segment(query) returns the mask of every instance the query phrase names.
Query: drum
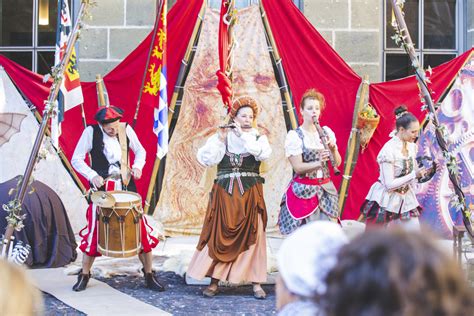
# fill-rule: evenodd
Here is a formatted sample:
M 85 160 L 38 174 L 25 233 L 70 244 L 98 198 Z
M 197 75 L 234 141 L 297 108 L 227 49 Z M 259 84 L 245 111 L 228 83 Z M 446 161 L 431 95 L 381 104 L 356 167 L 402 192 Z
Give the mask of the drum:
M 102 206 L 98 206 L 98 251 L 103 255 L 111 257 L 130 257 L 139 253 L 141 248 L 140 223 L 143 213 L 141 196 L 136 193 L 124 191 L 111 191 L 106 193 L 112 195 L 115 201 L 114 205 L 110 206 L 106 203 Z

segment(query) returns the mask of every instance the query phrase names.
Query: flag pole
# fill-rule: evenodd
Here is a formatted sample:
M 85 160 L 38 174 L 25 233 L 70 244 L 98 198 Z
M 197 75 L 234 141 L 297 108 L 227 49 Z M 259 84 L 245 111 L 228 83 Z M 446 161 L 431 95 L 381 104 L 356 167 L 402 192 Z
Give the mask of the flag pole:
M 140 108 L 142 96 L 147 74 L 152 53 L 155 42 L 156 37 L 158 30 L 160 15 L 162 8 L 163 4 L 165 0 L 156 0 L 156 16 L 154 26 L 153 33 L 150 46 L 148 53 L 147 59 L 144 70 L 138 98 L 135 112 L 131 126 L 135 128 L 137 122 L 139 110 Z
M 181 64 L 176 83 L 174 88 L 173 93 L 169 107 L 168 112 L 172 114 L 168 116 L 168 129 L 171 125 L 172 119 L 174 115 L 175 111 L 175 107 L 177 103 L 179 95 L 183 88 L 183 85 L 186 79 L 186 70 L 189 66 L 189 62 L 196 38 L 197 38 L 204 16 L 206 5 L 206 0 L 204 0 L 195 25 L 184 56 Z M 153 168 L 147 192 L 144 209 L 144 213 L 148 214 L 150 206 L 150 201 L 152 197 L 155 186 L 156 179 L 158 172 L 161 160 L 160 158 L 156 157 L 155 159 Z M 168 136 L 171 138 L 172 134 Z
M 4 236 L 4 240 L 8 240 L 3 247 L 9 248 L 12 234 L 13 235 L 14 230 L 21 230 L 23 227 L 23 220 L 25 216 L 22 212 L 22 208 L 27 188 L 30 183 L 32 173 L 37 161 L 37 157 L 46 132 L 48 121 L 57 110 L 55 105 L 58 95 L 60 87 L 64 79 L 65 68 L 69 61 L 76 41 L 82 26 L 82 19 L 86 9 L 89 4 L 89 0 L 82 0 L 77 19 L 71 35 L 68 40 L 66 51 L 61 63 L 53 68 L 53 83 L 50 89 L 49 97 L 45 102 L 45 109 L 43 115 L 43 119 L 35 140 L 24 175 L 19 179 L 19 186 L 14 199 L 3 205 L 3 208 L 8 214 L 6 218 L 8 224 Z

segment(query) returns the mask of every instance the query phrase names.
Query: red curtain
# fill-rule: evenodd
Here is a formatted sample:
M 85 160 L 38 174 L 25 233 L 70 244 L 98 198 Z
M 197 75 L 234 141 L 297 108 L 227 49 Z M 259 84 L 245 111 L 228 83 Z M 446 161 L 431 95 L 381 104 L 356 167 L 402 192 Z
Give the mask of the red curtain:
M 339 151 L 344 159 L 348 139 L 352 126 L 353 111 L 361 79 L 344 61 L 324 39 L 304 16 L 291 0 L 274 1 L 270 0 L 262 0 L 282 61 L 297 112 L 300 117 L 299 105 L 302 94 L 309 88 L 314 88 L 323 93 L 326 100 L 326 108 L 321 115 L 321 124 L 329 126 L 336 134 Z M 340 186 L 341 177 L 333 177 L 336 187 Z M 357 181 L 353 178 L 351 186 L 358 186 Z
M 119 106 L 125 110 L 124 121 L 131 123 L 133 118 L 152 35 L 152 31 L 143 42 L 115 68 L 103 78 L 109 95 L 111 104 Z M 172 53 L 167 54 L 168 69 L 168 96 L 172 95 L 182 61 L 199 13 L 203 0 L 190 1 L 180 0 L 172 8 L 167 15 L 168 21 L 167 37 L 168 35 L 167 50 Z M 25 95 L 41 112 L 44 108 L 43 101 L 47 98 L 51 82 L 46 84 L 42 83 L 42 77 L 16 64 L 0 54 L 0 63 L 4 68 L 17 86 Z M 152 130 L 153 124 L 153 106 L 143 107 L 140 110 L 135 130 L 140 140 L 147 151 L 147 162 L 144 168 L 142 177 L 137 183 L 138 192 L 144 197 L 146 194 L 152 171 L 154 161 L 156 156 L 157 138 Z M 75 107 L 65 113 L 65 121 L 60 139 L 60 144 L 67 157 L 71 158 L 76 144 L 84 128 L 82 124 L 80 107 Z M 84 97 L 84 106 L 87 124 L 95 124 L 93 117 L 97 109 L 97 99 L 95 82 L 82 82 Z M 86 180 L 82 179 L 86 185 Z

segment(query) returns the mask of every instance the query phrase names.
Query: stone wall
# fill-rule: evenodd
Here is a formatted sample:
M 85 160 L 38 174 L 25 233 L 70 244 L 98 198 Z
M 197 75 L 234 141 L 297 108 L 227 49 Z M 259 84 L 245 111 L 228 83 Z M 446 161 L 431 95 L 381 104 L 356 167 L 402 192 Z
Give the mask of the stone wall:
M 104 75 L 112 69 L 140 43 L 152 29 L 154 21 L 155 5 L 155 0 L 99 0 L 96 5 L 90 9 L 90 17 L 84 19 L 85 26 L 80 36 L 78 52 L 80 58 L 79 69 L 82 81 L 94 81 L 96 74 Z
M 382 72 L 382 34 L 383 30 L 382 19 L 382 0 L 312 0 L 304 2 L 304 14 L 308 19 L 328 42 L 347 63 L 361 76 L 368 73 L 370 82 L 377 82 L 381 80 Z
M 368 74 L 370 82 L 378 82 L 382 80 L 383 18 L 383 0 L 305 0 L 303 11 L 305 15 L 327 41 L 354 70 L 360 75 Z M 86 19 L 86 26 L 81 35 L 81 39 L 79 44 L 80 70 L 82 81 L 93 81 L 97 73 L 104 75 L 114 67 L 138 45 L 151 30 L 154 22 L 155 0 L 98 0 L 98 5 L 91 10 L 92 20 Z M 462 35 L 465 39 L 463 51 L 473 46 L 474 42 L 474 0 L 460 0 L 465 2 L 465 24 L 462 28 Z M 169 0 L 169 8 L 177 1 Z

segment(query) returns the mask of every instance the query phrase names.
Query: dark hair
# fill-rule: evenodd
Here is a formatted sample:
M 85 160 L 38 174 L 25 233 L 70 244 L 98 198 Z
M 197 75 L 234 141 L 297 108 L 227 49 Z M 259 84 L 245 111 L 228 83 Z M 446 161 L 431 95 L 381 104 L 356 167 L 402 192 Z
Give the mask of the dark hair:
M 341 249 L 338 256 L 338 262 L 327 277 L 327 291 L 321 302 L 328 316 L 337 315 L 362 315 L 366 316 L 387 315 L 417 316 L 440 315 L 470 315 L 474 309 L 474 294 L 464 278 L 461 268 L 452 258 L 445 255 L 430 241 L 428 237 L 419 233 L 410 233 L 399 230 L 393 231 L 372 229 L 357 237 L 350 243 Z
M 394 112 L 395 113 L 396 121 L 396 129 L 399 130 L 402 126 L 404 129 L 408 129 L 408 128 L 412 122 L 415 122 L 419 120 L 410 112 L 408 112 L 407 107 L 403 105 L 402 105 L 398 107 L 397 107 Z
M 320 104 L 320 108 L 321 112 L 324 108 L 325 106 L 325 99 L 323 94 L 319 92 L 312 88 L 307 90 L 306 90 L 303 95 L 300 104 L 300 109 L 303 110 L 304 108 L 304 103 L 306 99 L 311 99 L 318 100 Z

